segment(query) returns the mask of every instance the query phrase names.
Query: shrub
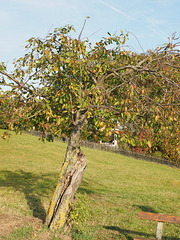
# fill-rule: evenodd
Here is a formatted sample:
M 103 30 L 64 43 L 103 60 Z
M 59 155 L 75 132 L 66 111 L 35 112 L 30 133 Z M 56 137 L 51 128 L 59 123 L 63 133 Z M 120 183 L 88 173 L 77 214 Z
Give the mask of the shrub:
M 88 221 L 86 220 L 91 218 L 92 211 L 89 207 L 89 205 L 90 205 L 86 194 L 76 193 L 76 198 L 75 202 L 72 206 L 72 208 L 70 214 L 69 221 L 68 223 L 71 227 L 72 238 L 75 240 L 83 239 L 84 240 L 90 240 L 94 238 L 87 232 L 89 232 L 88 229 L 86 222 Z

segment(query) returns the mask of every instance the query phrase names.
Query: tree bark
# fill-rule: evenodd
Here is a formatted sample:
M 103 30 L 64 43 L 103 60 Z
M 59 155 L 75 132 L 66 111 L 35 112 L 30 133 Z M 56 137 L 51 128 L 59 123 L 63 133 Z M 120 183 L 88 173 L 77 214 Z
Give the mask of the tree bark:
M 82 176 L 84 171 L 86 167 L 86 159 L 80 148 L 80 135 L 82 130 L 86 124 L 86 114 L 80 114 L 79 111 L 76 115 L 75 126 L 68 143 L 65 159 L 58 177 L 58 182 L 52 199 L 50 205 L 48 213 L 46 220 L 46 223 L 50 229 L 54 230 L 62 227 L 66 224 L 68 215 L 71 207 L 71 205 L 74 201 L 74 197 L 77 190 L 82 180 Z

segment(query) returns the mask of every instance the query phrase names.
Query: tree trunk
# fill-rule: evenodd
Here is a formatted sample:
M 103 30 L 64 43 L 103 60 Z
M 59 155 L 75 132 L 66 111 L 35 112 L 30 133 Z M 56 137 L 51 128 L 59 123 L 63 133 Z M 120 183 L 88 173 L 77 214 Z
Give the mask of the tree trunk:
M 86 114 L 80 115 L 79 112 L 76 116 L 75 126 L 70 138 L 69 141 L 66 153 L 65 160 L 62 166 L 58 179 L 58 183 L 55 190 L 53 197 L 51 201 L 48 213 L 46 220 L 46 224 L 47 224 L 49 228 L 54 230 L 62 227 L 66 224 L 71 205 L 74 201 L 74 197 L 77 190 L 81 182 L 83 173 L 86 167 L 86 159 L 80 148 L 80 134 L 86 123 Z

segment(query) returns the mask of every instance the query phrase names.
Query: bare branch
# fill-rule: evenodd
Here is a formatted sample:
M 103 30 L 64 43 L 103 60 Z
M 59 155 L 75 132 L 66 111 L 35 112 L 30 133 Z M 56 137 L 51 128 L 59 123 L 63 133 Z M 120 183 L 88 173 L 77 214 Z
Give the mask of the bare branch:
M 109 93 L 120 87 L 123 87 L 121 86 L 125 85 L 124 81 L 123 83 L 116 86 L 114 88 L 108 89 L 106 93 Z
M 4 75 L 10 79 L 18 85 L 18 87 L 22 88 L 27 91 L 31 93 L 34 93 L 36 96 L 36 93 L 27 87 L 23 84 L 18 81 L 11 75 L 5 72 L 0 70 L 0 73 Z
M 129 31 L 126 32 L 132 34 L 137 41 L 142 51 L 145 53 L 145 51 L 140 43 L 140 42 L 136 36 L 136 35 Z
M 90 37 L 94 35 L 98 32 L 102 30 L 102 28 L 99 29 L 86 37 L 82 38 L 82 41 L 84 39 L 88 39 Z
M 30 119 L 36 116 L 41 112 L 44 111 L 42 109 L 40 110 L 34 114 L 29 117 L 21 117 L 21 119 Z
M 85 26 L 86 24 L 87 18 L 89 17 L 86 17 L 85 21 L 84 19 L 84 23 L 80 33 L 78 37 L 78 40 L 80 40 L 82 34 Z
M 72 119 L 73 124 L 75 125 L 74 116 L 74 109 L 73 108 L 72 97 L 70 93 L 69 94 L 71 107 Z

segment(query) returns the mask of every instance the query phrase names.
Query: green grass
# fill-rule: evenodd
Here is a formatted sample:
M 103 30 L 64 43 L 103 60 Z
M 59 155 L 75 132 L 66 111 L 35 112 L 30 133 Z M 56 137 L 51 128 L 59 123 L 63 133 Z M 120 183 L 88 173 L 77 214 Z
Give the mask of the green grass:
M 2 239 L 7 240 L 14 240 L 12 239 L 20 240 L 29 239 L 31 236 L 33 232 L 33 228 L 30 226 L 24 226 L 26 227 L 19 228 L 7 236 L 2 237 Z
M 83 180 L 78 192 L 82 194 L 86 193 L 88 200 L 85 207 L 90 210 L 85 224 L 75 224 L 72 231 L 73 239 L 126 239 L 131 240 L 136 236 L 155 238 L 156 228 L 156 223 L 151 221 L 141 220 L 137 217 L 139 211 L 148 211 L 156 213 L 162 213 L 180 216 L 180 170 L 175 168 L 171 168 L 167 166 L 135 159 L 120 155 L 91 149 L 83 148 L 88 164 Z M 4 213 L 34 216 L 44 220 L 52 194 L 56 185 L 58 173 L 64 158 L 66 148 L 66 144 L 61 142 L 45 143 L 38 141 L 38 137 L 23 134 L 22 136 L 13 134 L 9 142 L 2 140 L 0 144 L 0 211 Z M 164 224 L 164 229 L 163 233 L 164 239 L 180 239 L 180 229 L 178 225 L 170 224 Z M 0 130 L 0 134 L 4 131 Z

